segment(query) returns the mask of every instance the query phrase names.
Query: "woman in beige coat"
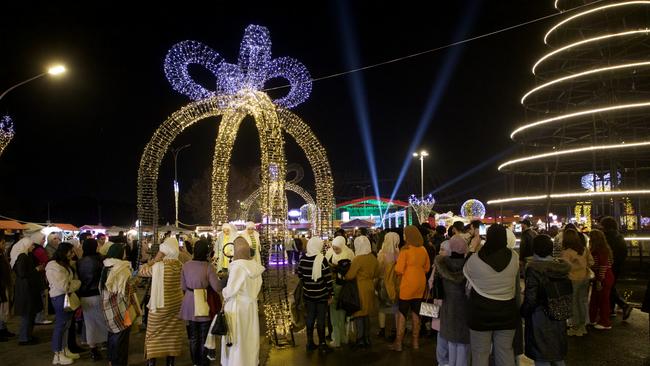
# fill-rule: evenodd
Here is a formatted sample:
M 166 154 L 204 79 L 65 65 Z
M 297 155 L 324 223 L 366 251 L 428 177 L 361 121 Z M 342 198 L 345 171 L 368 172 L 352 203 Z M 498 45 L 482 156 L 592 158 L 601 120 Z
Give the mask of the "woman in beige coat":
M 346 280 L 356 279 L 359 294 L 361 309 L 352 315 L 354 316 L 357 336 L 356 347 L 366 348 L 370 346 L 370 328 L 369 315 L 376 313 L 376 303 L 374 287 L 374 279 L 379 276 L 378 261 L 372 253 L 369 239 L 365 236 L 359 236 L 354 240 L 355 256 L 346 275 Z

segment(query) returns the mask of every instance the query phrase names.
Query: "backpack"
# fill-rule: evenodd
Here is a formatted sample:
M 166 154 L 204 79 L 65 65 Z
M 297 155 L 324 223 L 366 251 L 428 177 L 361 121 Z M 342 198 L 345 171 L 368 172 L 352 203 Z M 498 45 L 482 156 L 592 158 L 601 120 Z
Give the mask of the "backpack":
M 566 320 L 572 317 L 573 288 L 571 280 L 567 278 L 550 278 L 548 276 L 543 284 L 543 288 L 546 295 L 546 303 L 543 309 L 546 315 L 553 320 L 562 321 Z

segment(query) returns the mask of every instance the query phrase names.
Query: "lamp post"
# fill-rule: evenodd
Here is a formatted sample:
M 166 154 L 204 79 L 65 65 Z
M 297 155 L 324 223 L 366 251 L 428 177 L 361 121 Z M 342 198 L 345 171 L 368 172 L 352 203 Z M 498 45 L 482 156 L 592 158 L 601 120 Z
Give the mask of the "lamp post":
M 420 162 L 421 178 L 421 200 L 424 200 L 424 196 L 423 181 L 424 177 L 423 172 L 423 164 L 424 158 L 429 154 L 425 151 L 423 150 L 419 153 L 413 153 L 413 157 L 419 158 Z
M 47 71 L 25 80 L 14 85 L 9 88 L 3 92 L 0 96 L 0 100 L 8 94 L 11 90 L 47 75 L 57 76 L 62 74 L 66 72 L 66 68 L 62 65 L 57 65 L 50 67 Z
M 184 149 L 190 146 L 190 144 L 189 144 L 176 148 L 172 148 L 171 152 L 173 153 L 174 161 L 174 180 L 173 184 L 175 200 L 175 225 L 178 229 L 179 225 L 178 215 L 179 201 L 179 186 L 177 178 L 177 157 L 179 152 Z

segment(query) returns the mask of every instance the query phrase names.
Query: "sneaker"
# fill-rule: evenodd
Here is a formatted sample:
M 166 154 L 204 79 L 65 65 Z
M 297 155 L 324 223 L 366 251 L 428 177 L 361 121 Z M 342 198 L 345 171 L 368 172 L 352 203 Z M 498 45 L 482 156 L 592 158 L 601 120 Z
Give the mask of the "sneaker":
M 51 320 L 43 319 L 45 320 L 41 320 L 34 323 L 36 325 L 49 325 L 53 323 L 53 321 Z
M 325 343 L 321 343 L 323 344 L 320 344 L 318 348 L 319 348 L 319 352 L 324 353 L 328 353 L 334 351 Z
M 588 333 L 585 326 L 581 326 L 583 327 L 578 328 L 577 333 L 576 335 L 580 337 L 588 334 Z
M 604 326 L 600 324 L 596 324 L 595 326 L 594 324 L 594 329 L 603 330 L 609 330 L 613 327 L 609 326 Z
M 576 328 L 572 327 L 571 327 L 567 329 L 567 336 L 577 336 L 578 334 L 578 330 Z
M 80 357 L 81 356 L 77 353 L 74 353 L 72 352 L 66 347 L 63 352 L 64 356 L 73 360 L 79 359 Z
M 339 348 L 342 346 L 339 344 L 337 344 L 333 341 L 332 341 L 328 343 L 328 346 L 331 348 Z
M 73 363 L 73 360 L 65 356 L 64 352 L 56 352 L 54 355 L 52 363 L 54 365 L 69 365 Z
M 623 320 L 627 320 L 630 316 L 633 309 L 632 305 L 628 304 L 624 307 L 623 312 Z

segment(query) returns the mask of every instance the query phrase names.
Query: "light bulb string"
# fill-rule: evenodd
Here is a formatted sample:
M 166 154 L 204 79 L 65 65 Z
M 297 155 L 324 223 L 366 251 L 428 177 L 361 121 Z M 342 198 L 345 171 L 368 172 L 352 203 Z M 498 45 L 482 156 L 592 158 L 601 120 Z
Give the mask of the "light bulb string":
M 603 0 L 597 0 L 597 1 L 575 7 L 565 11 L 548 15 L 528 21 L 504 28 L 487 33 L 451 43 L 427 50 L 392 59 L 377 63 L 349 70 L 336 73 L 315 78 L 311 78 L 308 82 L 313 82 L 325 80 L 342 76 L 398 62 L 435 52 L 459 45 L 508 31 L 551 18 L 561 15 L 589 6 L 602 2 Z M 290 84 L 289 84 L 263 89 L 264 92 L 292 87 Z

